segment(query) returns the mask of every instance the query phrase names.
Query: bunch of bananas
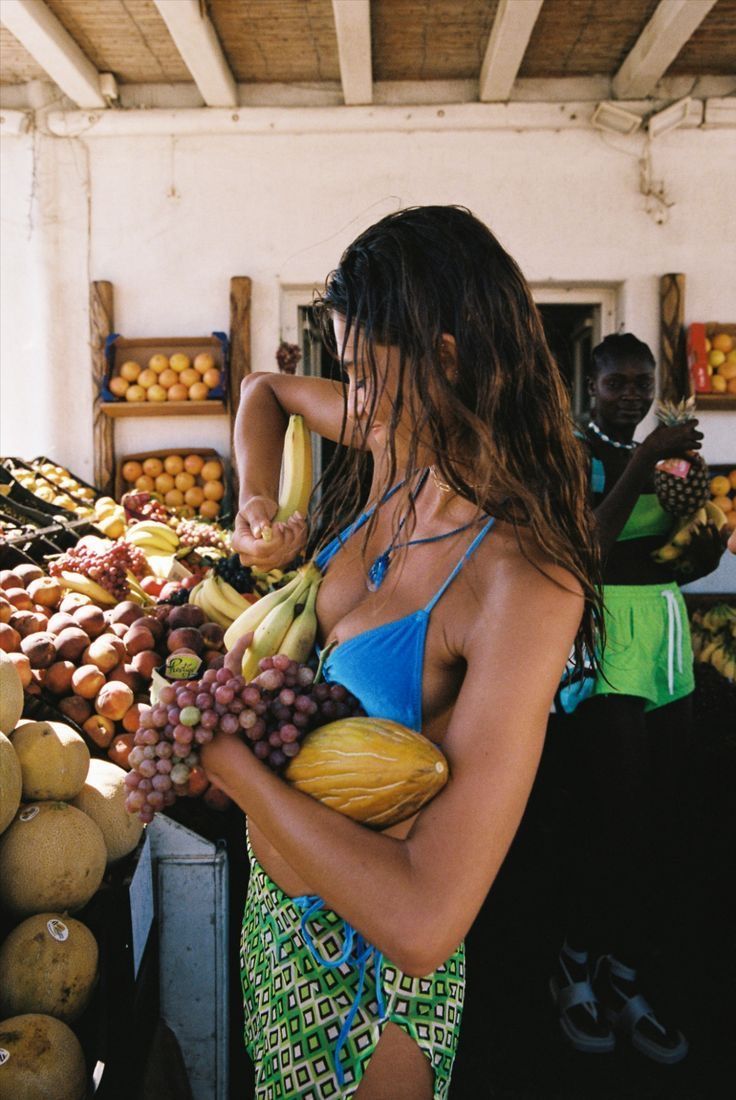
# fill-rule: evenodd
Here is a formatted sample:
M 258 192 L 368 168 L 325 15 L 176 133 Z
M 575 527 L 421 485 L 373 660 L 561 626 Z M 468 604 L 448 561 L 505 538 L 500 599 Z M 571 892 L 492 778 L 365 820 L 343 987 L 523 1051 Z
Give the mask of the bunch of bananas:
M 297 570 L 294 577 L 284 586 L 262 597 L 250 606 L 234 621 L 225 634 L 225 646 L 230 651 L 242 636 L 253 631 L 253 639 L 243 655 L 242 674 L 246 681 L 252 680 L 259 670 L 259 661 L 264 657 L 283 654 L 300 663 L 307 662 L 315 643 L 317 630 L 317 621 L 315 608 L 317 593 L 323 577 L 314 563 L 310 562 Z
M 297 511 L 306 516 L 312 491 L 312 482 L 313 478 L 311 436 L 303 417 L 297 413 L 290 416 L 284 441 L 282 464 L 278 500 L 278 509 L 273 522 L 285 522 Z M 271 528 L 263 527 L 262 534 L 264 541 L 269 541 L 271 537 Z
M 665 544 L 652 553 L 653 561 L 660 563 L 670 563 L 687 556 L 687 549 L 694 538 L 700 530 L 710 525 L 720 532 L 727 523 L 725 516 L 721 509 L 710 500 L 693 515 L 687 517 Z
M 126 541 L 143 551 L 152 573 L 159 578 L 167 579 L 170 575 L 174 559 L 180 545 L 180 540 L 175 531 L 164 523 L 153 520 L 143 520 L 130 525 L 124 535 Z
M 691 617 L 691 630 L 694 655 L 697 662 L 710 664 L 728 680 L 736 681 L 736 606 L 724 603 L 715 605 L 706 612 L 695 611 Z
M 126 520 L 124 508 L 111 497 L 104 496 L 97 499 L 94 504 L 94 514 L 93 523 L 105 536 L 111 539 L 121 538 L 125 533 L 126 527 Z
M 226 630 L 244 613 L 253 605 L 251 601 L 241 594 L 223 578 L 211 570 L 205 578 L 196 584 L 189 593 L 189 603 L 201 608 L 208 621 L 216 623 Z

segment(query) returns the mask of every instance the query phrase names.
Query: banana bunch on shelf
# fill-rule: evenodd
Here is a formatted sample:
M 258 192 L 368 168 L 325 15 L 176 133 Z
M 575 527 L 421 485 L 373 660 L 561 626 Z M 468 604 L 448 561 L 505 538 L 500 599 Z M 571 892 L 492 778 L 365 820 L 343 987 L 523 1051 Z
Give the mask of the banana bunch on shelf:
M 91 521 L 108 539 L 117 539 L 123 536 L 126 530 L 126 520 L 124 508 L 109 496 L 104 496 L 97 499 L 94 504 L 94 516 Z
M 705 505 L 692 515 L 687 517 L 665 544 L 652 553 L 652 559 L 660 564 L 673 562 L 687 557 L 687 550 L 694 537 L 698 534 L 700 530 L 710 525 L 720 532 L 727 523 L 725 515 L 720 508 L 711 501 L 707 501 Z
M 691 617 L 691 629 L 693 649 L 696 662 L 710 664 L 727 680 L 736 681 L 736 605 L 722 603 L 714 606 L 705 612 L 695 611 Z
M 220 576 L 213 572 L 209 572 L 206 577 L 195 585 L 189 593 L 189 603 L 201 608 L 208 621 L 218 623 L 225 631 L 243 614 L 255 605 Z
M 303 664 L 310 656 L 316 640 L 317 622 L 315 607 L 318 590 L 322 580 L 322 575 L 314 562 L 299 568 L 289 582 L 251 605 L 234 621 L 225 634 L 225 646 L 230 651 L 242 636 L 253 631 L 253 638 L 243 657 L 242 674 L 246 681 L 252 680 L 259 670 L 259 662 L 263 657 L 285 654 L 295 661 Z
M 170 574 L 174 558 L 181 544 L 177 533 L 165 524 L 154 520 L 141 520 L 130 525 L 124 535 L 125 540 L 143 551 L 152 573 L 157 577 L 167 579 Z

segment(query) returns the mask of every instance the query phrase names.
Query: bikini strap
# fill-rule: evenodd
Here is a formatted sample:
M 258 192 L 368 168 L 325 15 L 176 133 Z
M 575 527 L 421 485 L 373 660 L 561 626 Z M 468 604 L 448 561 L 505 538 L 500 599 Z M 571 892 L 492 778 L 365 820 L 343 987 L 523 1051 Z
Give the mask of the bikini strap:
M 315 562 L 320 570 L 324 570 L 338 551 L 347 540 L 365 524 L 376 509 L 377 505 L 373 505 L 370 509 L 362 513 L 327 544 L 315 557 Z M 389 500 L 405 483 L 405 478 L 386 493 L 379 503 L 382 504 Z
M 480 543 L 493 525 L 495 517 L 491 517 L 484 525 L 480 532 L 477 534 L 468 548 L 456 564 L 452 571 L 436 593 L 429 602 L 424 609 L 426 614 L 430 614 L 434 607 L 457 576 L 464 564 L 473 554 Z

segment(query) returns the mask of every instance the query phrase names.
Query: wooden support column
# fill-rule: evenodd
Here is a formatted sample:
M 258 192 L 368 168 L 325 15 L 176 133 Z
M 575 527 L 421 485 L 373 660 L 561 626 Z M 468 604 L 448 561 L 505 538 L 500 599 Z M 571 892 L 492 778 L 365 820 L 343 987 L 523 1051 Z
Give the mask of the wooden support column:
M 115 466 L 114 453 L 114 421 L 102 413 L 101 406 L 101 389 L 107 368 L 104 352 L 106 338 L 114 331 L 114 305 L 113 284 L 108 281 L 93 281 L 90 287 L 90 343 L 92 358 L 93 408 L 94 475 L 95 484 L 102 492 L 113 495 Z
M 233 441 L 234 424 L 240 397 L 240 387 L 245 376 L 251 372 L 251 297 L 252 281 L 250 277 L 233 277 L 230 282 L 230 335 L 229 397 L 230 432 L 231 440 L 231 469 L 233 501 L 238 502 L 238 482 Z
M 661 374 L 661 398 L 671 401 L 680 401 L 691 393 L 688 369 L 685 341 L 684 312 L 685 304 L 685 284 L 686 278 L 684 274 L 669 273 L 660 277 L 660 352 Z

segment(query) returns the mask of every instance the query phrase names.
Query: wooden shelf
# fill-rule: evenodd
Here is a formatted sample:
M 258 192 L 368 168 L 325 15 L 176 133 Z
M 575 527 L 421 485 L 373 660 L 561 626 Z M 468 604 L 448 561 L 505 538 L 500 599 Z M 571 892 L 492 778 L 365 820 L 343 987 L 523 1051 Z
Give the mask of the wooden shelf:
M 225 401 L 213 400 L 198 401 L 138 402 L 100 402 L 99 408 L 104 415 L 115 418 L 124 417 L 184 416 L 201 416 L 224 415 L 228 412 Z
M 736 395 L 707 393 L 696 393 L 695 398 L 696 408 L 700 408 L 704 411 L 709 410 L 723 410 L 736 412 Z

